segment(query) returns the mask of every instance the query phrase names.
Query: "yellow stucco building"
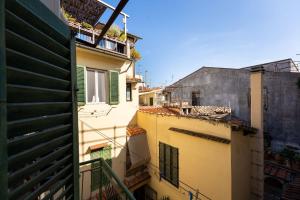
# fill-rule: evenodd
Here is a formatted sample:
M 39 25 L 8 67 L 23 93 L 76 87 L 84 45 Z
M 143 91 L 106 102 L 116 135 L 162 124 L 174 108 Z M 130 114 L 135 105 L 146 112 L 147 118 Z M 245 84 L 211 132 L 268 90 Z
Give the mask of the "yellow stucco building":
M 250 198 L 251 155 L 250 138 L 257 131 L 251 127 L 245 126 L 240 120 L 225 119 L 229 116 L 225 113 L 219 115 L 220 111 L 209 116 L 195 117 L 192 109 L 188 115 L 184 115 L 173 108 L 142 107 L 137 114 L 137 124 L 147 132 L 147 138 L 149 146 L 151 159 L 148 167 L 151 177 L 149 185 L 156 193 L 157 199 L 168 198 L 173 200 L 186 199 L 203 199 L 226 200 L 234 199 L 237 200 L 246 200 Z

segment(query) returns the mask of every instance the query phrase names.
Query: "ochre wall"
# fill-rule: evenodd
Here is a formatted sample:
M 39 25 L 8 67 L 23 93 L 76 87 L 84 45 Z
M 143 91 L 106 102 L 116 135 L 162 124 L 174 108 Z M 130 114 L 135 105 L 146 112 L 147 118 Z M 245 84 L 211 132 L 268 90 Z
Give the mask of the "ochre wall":
M 232 199 L 237 200 L 250 200 L 251 177 L 251 156 L 250 139 L 250 135 L 246 136 L 241 132 L 232 132 L 231 141 L 231 150 L 232 154 L 231 158 L 232 160 L 231 164 L 232 168 L 231 173 L 232 171 Z
M 159 166 L 159 150 L 158 146 L 160 141 L 175 147 L 179 148 L 179 179 L 185 183 L 196 189 L 200 192 L 215 200 L 227 200 L 232 199 L 231 162 L 231 144 L 225 144 L 200 138 L 178 133 L 168 130 L 170 127 L 174 127 L 213 135 L 229 139 L 231 139 L 231 128 L 227 124 L 221 123 L 213 123 L 206 120 L 193 119 L 184 117 L 166 116 L 146 113 L 138 111 L 137 118 L 138 125 L 146 130 L 150 151 L 151 159 L 149 167 L 151 178 L 150 186 L 158 193 L 158 200 L 163 196 L 169 196 L 171 200 L 188 199 L 189 195 L 183 188 L 190 190 L 188 187 L 181 183 L 178 189 L 163 179 L 159 181 L 159 171 L 157 167 Z M 198 196 L 202 199 L 206 199 L 200 195 Z
M 96 52 L 77 47 L 76 52 L 77 65 L 82 65 L 91 68 L 106 70 L 115 70 L 120 72 L 119 79 L 119 104 L 113 106 L 106 103 L 87 104 L 83 106 L 78 107 L 79 147 L 80 162 L 85 161 L 90 159 L 90 152 L 88 151 L 90 146 L 99 144 L 106 143 L 112 147 L 112 165 L 113 169 L 117 174 L 121 180 L 123 180 L 125 169 L 124 171 L 126 156 L 124 144 L 126 144 L 126 127 L 131 123 L 135 124 L 135 117 L 138 106 L 138 86 L 133 86 L 132 95 L 132 101 L 126 101 L 126 76 L 128 73 L 132 74 L 132 65 L 129 69 L 130 61 L 124 60 Z

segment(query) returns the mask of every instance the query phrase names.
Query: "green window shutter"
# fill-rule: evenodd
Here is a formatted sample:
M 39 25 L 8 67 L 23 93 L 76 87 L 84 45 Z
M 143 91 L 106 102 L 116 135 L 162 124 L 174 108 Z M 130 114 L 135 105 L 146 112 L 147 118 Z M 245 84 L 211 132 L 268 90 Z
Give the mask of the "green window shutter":
M 102 182 L 103 186 L 104 186 L 108 185 L 110 181 L 110 177 L 107 177 L 106 173 L 101 175 L 101 172 L 99 168 L 100 166 L 100 162 L 95 162 L 93 163 L 92 164 L 92 170 L 93 168 L 91 175 L 91 187 L 92 191 L 97 190 L 99 189 L 100 183 L 101 178 L 102 178 Z M 91 159 L 103 158 L 109 165 L 110 166 L 112 166 L 111 147 L 112 146 L 110 146 L 94 151 L 92 151 L 90 155 Z
M 165 145 L 163 143 L 159 142 L 159 163 L 160 175 L 164 177 L 165 175 L 165 153 L 164 149 L 165 151 L 164 147 Z
M 85 103 L 85 86 L 84 71 L 85 67 L 80 65 L 77 65 L 77 89 L 78 87 L 77 96 L 77 100 L 79 105 L 84 105 Z
M 169 145 L 165 145 L 165 178 L 169 181 L 171 181 L 171 147 Z
M 110 93 L 109 97 L 109 101 L 110 105 L 115 105 L 119 103 L 119 72 L 115 71 L 109 71 L 109 86 L 110 90 L 109 93 Z
M 172 184 L 178 187 L 179 185 L 179 175 L 178 170 L 179 172 L 178 168 L 179 170 L 178 161 L 178 148 L 173 148 L 171 149 L 172 153 L 172 167 L 171 165 L 172 173 Z

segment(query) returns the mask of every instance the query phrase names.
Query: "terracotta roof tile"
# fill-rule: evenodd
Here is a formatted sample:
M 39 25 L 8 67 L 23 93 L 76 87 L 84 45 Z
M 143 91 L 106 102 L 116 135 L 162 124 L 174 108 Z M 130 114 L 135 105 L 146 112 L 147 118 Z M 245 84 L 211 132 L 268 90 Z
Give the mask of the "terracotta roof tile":
M 146 130 L 144 130 L 144 129 L 137 126 L 129 126 L 131 127 L 127 127 L 127 135 L 129 136 L 133 136 L 142 134 L 146 134 Z
M 90 146 L 89 147 L 89 148 L 91 151 L 100 149 L 108 146 L 108 143 L 100 143 L 102 144 L 98 144 Z

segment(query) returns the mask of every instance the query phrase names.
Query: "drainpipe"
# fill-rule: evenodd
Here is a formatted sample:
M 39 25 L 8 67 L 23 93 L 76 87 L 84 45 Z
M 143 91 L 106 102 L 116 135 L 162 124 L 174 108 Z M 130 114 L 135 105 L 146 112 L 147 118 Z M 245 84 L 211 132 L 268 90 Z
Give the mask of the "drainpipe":
M 258 131 L 256 135 L 252 136 L 250 140 L 251 154 L 251 199 L 257 199 L 262 200 L 264 192 L 264 137 L 263 120 L 264 122 L 263 115 L 263 78 L 264 70 L 262 66 L 251 68 L 250 80 L 251 92 L 251 126 L 257 129 Z

